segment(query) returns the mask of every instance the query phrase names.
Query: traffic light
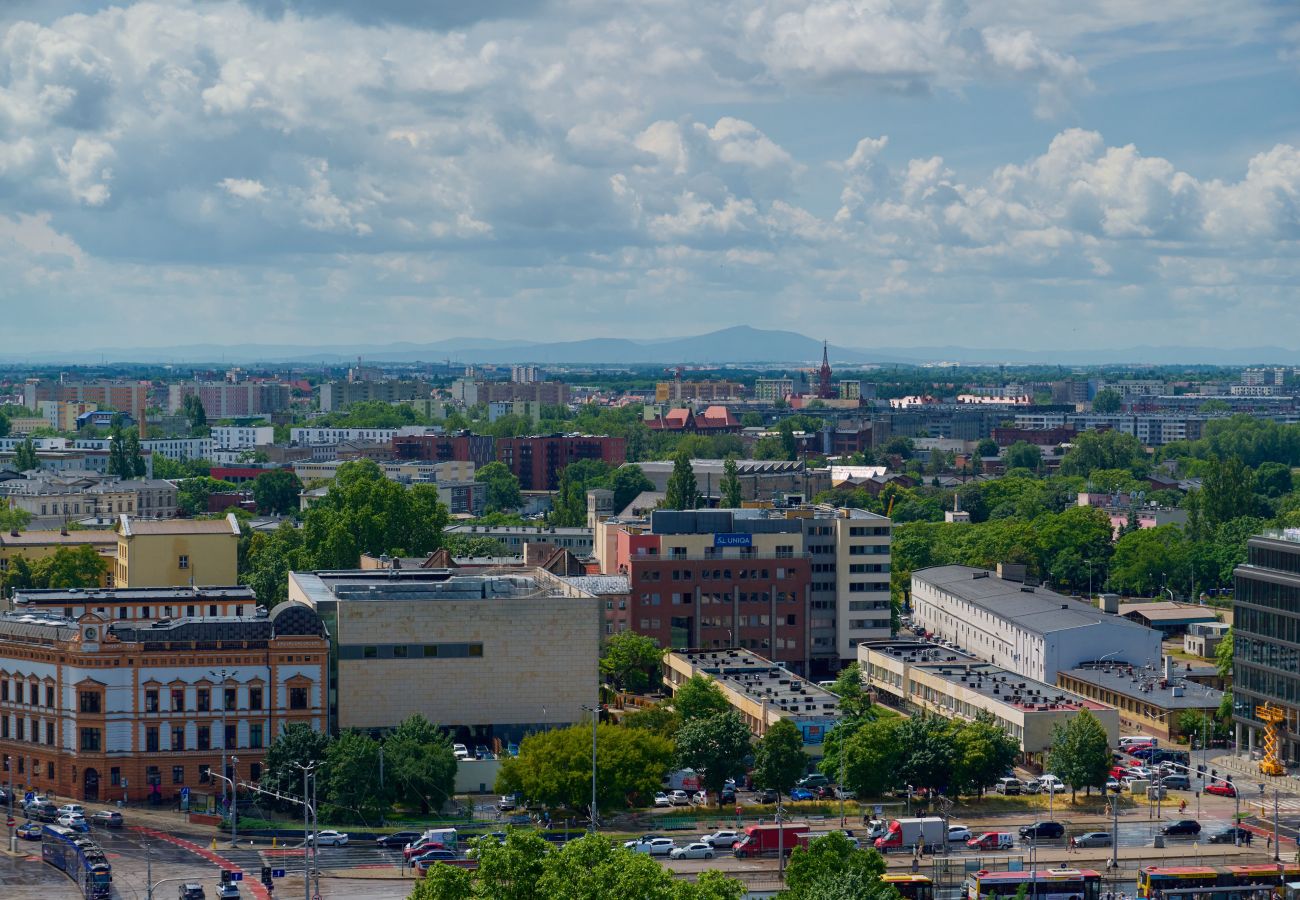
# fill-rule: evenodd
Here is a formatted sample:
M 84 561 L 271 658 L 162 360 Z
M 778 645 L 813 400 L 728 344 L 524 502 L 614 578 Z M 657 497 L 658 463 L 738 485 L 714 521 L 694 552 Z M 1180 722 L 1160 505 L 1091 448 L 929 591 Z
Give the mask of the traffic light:
M 272 874 L 272 870 L 270 866 L 263 866 L 261 870 L 261 882 L 265 885 L 269 887 L 273 884 Z
M 232 874 L 230 870 L 222 869 L 220 873 L 220 881 L 222 884 L 226 884 L 230 883 Z

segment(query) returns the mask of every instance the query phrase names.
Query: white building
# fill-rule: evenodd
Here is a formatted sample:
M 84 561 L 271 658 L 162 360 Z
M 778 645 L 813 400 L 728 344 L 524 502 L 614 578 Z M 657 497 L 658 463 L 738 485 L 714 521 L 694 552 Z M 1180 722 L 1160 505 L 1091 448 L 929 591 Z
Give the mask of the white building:
M 211 437 L 219 448 L 234 450 L 249 449 L 274 443 L 274 426 L 215 426 L 211 428 Z
M 1043 588 L 1003 578 L 992 572 L 967 566 L 949 565 L 914 571 L 911 582 L 912 617 L 914 624 L 980 658 L 1024 676 L 1054 685 L 1058 672 L 1105 657 L 1139 666 L 1161 661 L 1161 633 Z
M 423 426 L 405 426 L 400 428 L 344 428 L 322 427 L 298 427 L 290 429 L 290 438 L 293 443 L 310 445 L 354 442 L 387 443 L 396 435 L 414 435 L 423 434 L 430 430 Z

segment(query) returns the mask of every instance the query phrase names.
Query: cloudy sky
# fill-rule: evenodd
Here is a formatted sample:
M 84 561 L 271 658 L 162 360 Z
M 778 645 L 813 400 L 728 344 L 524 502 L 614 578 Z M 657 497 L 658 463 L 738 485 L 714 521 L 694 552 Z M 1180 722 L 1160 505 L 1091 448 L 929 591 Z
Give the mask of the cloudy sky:
M 322 343 L 479 337 L 554 339 L 608 335 L 675 336 L 736 323 L 786 328 L 856 346 L 1119 347 L 1143 344 L 1300 345 L 1300 7 L 1289 0 L 640 0 L 175 0 L 111 4 L 76 0 L 5 0 L 0 10 L 0 333 L 3 349 L 162 345 L 203 341 Z

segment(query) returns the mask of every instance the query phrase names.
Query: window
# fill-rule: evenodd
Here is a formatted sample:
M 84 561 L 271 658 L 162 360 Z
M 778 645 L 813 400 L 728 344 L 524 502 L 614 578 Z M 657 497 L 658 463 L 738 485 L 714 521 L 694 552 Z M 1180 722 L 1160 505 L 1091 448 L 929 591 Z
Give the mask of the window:
M 6 702 L 9 700 L 10 690 L 10 683 L 7 679 L 3 681 L 0 681 L 0 701 Z
M 10 736 L 10 717 L 6 715 L 7 716 L 0 717 L 0 738 L 8 739 Z
M 145 711 L 149 713 L 155 713 L 159 711 L 159 692 L 156 690 L 146 690 L 145 695 Z
M 408 658 L 408 649 L 406 645 L 393 645 L 392 652 L 393 658 Z
M 146 752 L 155 753 L 159 752 L 160 747 L 159 736 L 159 730 L 157 726 L 148 726 L 146 729 L 145 741 L 146 747 Z
M 260 777 L 262 772 L 262 765 L 259 763 L 252 763 L 250 766 L 250 779 L 256 782 L 260 781 Z
M 232 710 L 236 709 L 237 701 L 237 688 L 224 688 L 224 710 Z
M 203 712 L 210 711 L 210 691 L 206 688 L 199 688 L 196 692 L 196 710 Z
M 363 658 L 370 659 L 377 658 L 378 654 L 378 648 L 374 646 L 363 646 Z
M 51 685 L 47 685 L 45 692 L 45 706 L 52 708 L 55 706 L 55 688 Z
M 249 708 L 253 710 L 261 710 L 263 707 L 263 692 L 261 687 L 249 687 Z
M 195 617 L 196 613 L 196 607 L 193 605 L 186 605 L 186 616 L 190 618 Z
M 243 605 L 236 605 L 234 608 L 234 616 L 243 616 Z
M 161 784 L 161 777 L 159 767 L 155 766 L 149 766 L 146 770 L 146 784 L 156 786 Z
M 423 658 L 436 658 L 438 655 L 438 649 L 437 645 L 423 645 Z
M 177 785 L 183 785 L 185 780 L 185 771 L 184 766 L 172 766 L 172 784 Z
M 188 555 L 179 555 L 178 560 L 178 569 L 189 569 L 189 560 Z
M 16 729 L 15 738 L 18 740 L 25 740 L 26 735 L 25 731 L 26 719 L 22 717 L 18 717 L 16 720 Z
M 260 723 L 252 723 L 249 727 L 249 748 L 260 749 L 263 745 L 263 725 Z
M 55 726 L 53 722 L 46 722 L 46 743 L 53 746 L 56 742 L 55 735 Z
M 289 708 L 295 710 L 302 710 L 308 708 L 308 689 L 304 687 L 291 687 L 289 693 Z
M 210 617 L 214 617 L 218 615 L 218 606 L 214 604 L 208 606 L 208 614 Z
M 483 653 L 483 646 L 480 644 L 470 644 L 468 648 L 468 655 L 471 657 L 482 657 Z
M 173 688 L 170 693 L 171 707 L 171 711 L 184 711 L 185 707 L 185 690 L 182 688 Z
M 93 728 L 82 728 L 80 731 L 80 750 L 85 751 L 96 752 L 101 749 L 101 733 L 99 729 Z
M 110 770 L 110 786 L 115 787 L 121 787 L 121 771 L 119 767 L 112 767 Z
M 225 739 L 224 748 L 229 749 L 236 748 L 238 744 L 237 737 L 237 731 L 238 725 L 237 724 L 226 724 L 224 731 Z
M 198 725 L 196 731 L 196 749 L 205 751 L 211 749 L 211 730 L 209 725 Z
M 95 692 L 79 692 L 79 705 L 81 713 L 93 714 L 101 713 L 101 695 Z
M 185 749 L 185 727 L 182 723 L 181 725 L 173 725 L 171 729 L 171 749 L 174 751 L 181 751 Z

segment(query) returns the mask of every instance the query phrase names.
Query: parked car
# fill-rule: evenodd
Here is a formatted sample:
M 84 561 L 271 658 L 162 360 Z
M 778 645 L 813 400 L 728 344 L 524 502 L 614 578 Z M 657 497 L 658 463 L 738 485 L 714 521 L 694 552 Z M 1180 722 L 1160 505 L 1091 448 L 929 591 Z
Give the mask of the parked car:
M 1191 785 L 1190 778 L 1184 774 L 1167 774 L 1161 780 L 1161 784 L 1168 789 L 1177 790 L 1191 790 Z
M 998 780 L 994 786 L 995 793 L 1006 795 L 1019 795 L 1022 791 L 1022 784 L 1018 779 L 1011 777 L 1007 777 Z
M 81 832 L 89 831 L 89 824 L 85 818 L 79 814 L 66 813 L 59 816 L 56 822 L 60 825 Z
M 421 837 L 422 832 L 414 831 L 400 831 L 398 832 L 381 836 L 375 840 L 378 847 L 385 848 L 400 849 Z
M 627 848 L 639 853 L 645 853 L 652 856 L 668 856 L 675 847 L 674 841 L 667 837 L 656 837 L 648 840 L 643 839 L 626 843 Z
M 205 900 L 205 894 L 202 885 L 195 883 L 184 883 L 178 886 L 178 900 Z
M 241 896 L 238 884 L 234 882 L 224 882 L 217 885 L 216 895 L 217 900 L 241 900 Z
M 517 806 L 516 798 L 512 795 L 501 795 L 497 804 L 497 808 L 502 811 L 513 811 Z
M 833 795 L 835 799 L 842 800 L 851 800 L 856 799 L 856 793 L 851 789 L 839 786 L 835 787 Z
M 790 799 L 793 801 L 806 801 L 815 799 L 816 795 L 810 789 L 803 787 L 796 787 L 790 791 Z
M 1249 845 L 1253 838 L 1253 833 L 1247 829 L 1239 827 L 1230 827 L 1210 836 L 1207 842 L 1217 844 L 1236 844 Z
M 671 802 L 669 796 L 663 792 L 659 792 L 655 794 L 654 803 L 654 807 L 667 807 L 671 806 Z
M 428 867 L 437 862 L 442 862 L 459 859 L 455 851 L 442 849 L 435 849 L 422 854 L 411 861 L 411 865 L 415 868 L 418 873 L 423 874 Z
M 488 760 L 495 759 L 495 756 L 488 746 L 479 744 L 475 746 L 474 753 L 475 759 L 482 760 Z
M 332 830 L 325 830 L 311 836 L 314 842 L 317 847 L 330 846 L 345 846 L 349 840 L 349 836 L 345 833 Z
M 110 828 L 122 828 L 124 824 L 124 818 L 121 812 L 114 810 L 101 810 L 94 813 L 90 818 L 90 822 L 95 825 Z
M 692 843 L 682 847 L 674 847 L 668 852 L 671 859 L 712 859 L 715 854 L 714 848 L 711 844 L 700 841 Z
M 17 833 L 18 837 L 25 840 L 33 840 L 38 841 L 42 839 L 42 827 L 39 823 L 31 822 L 27 822 L 17 828 Z
M 453 749 L 454 757 L 458 760 L 467 760 L 471 758 L 471 755 L 466 745 L 462 743 L 453 743 Z
M 761 789 L 756 791 L 756 802 L 760 804 L 775 804 L 778 800 L 778 795 L 776 791 L 772 789 Z
M 971 840 L 972 836 L 970 829 L 966 826 L 962 825 L 949 825 L 947 838 L 949 842 L 955 842 L 959 841 L 964 842 Z
M 1087 848 L 1110 847 L 1112 844 L 1112 838 L 1110 833 L 1106 832 L 1088 832 L 1075 837 L 1070 840 L 1070 846 L 1077 848 Z
M 1013 848 L 1014 842 L 1012 835 L 1007 832 L 985 832 L 966 841 L 968 848 L 979 850 L 1004 850 Z
M 731 849 L 735 842 L 739 840 L 741 835 L 737 832 L 732 830 L 721 830 L 710 834 L 702 836 L 701 841 L 709 844 L 716 849 Z
M 1107 779 L 1105 786 L 1106 789 L 1114 793 L 1121 793 L 1124 786 L 1120 781 L 1114 778 Z
M 1064 826 L 1060 823 L 1051 821 L 1041 821 L 1019 828 L 1020 837 L 1033 840 L 1050 839 L 1058 839 L 1063 837 L 1065 832 Z
M 1205 792 L 1209 794 L 1231 798 L 1236 796 L 1237 792 L 1235 787 L 1232 783 L 1216 782 L 1212 782 L 1205 787 Z
M 813 773 L 800 778 L 796 785 L 800 787 L 811 788 L 820 787 L 829 784 L 829 779 L 823 774 L 817 773 Z
M 1199 834 L 1201 830 L 1201 826 L 1197 821 L 1189 819 L 1185 819 L 1169 823 L 1160 829 L 1161 834 L 1169 836 L 1176 836 L 1181 835 L 1194 836 Z
M 1042 789 L 1042 785 L 1039 779 L 1031 778 L 1021 782 L 1021 794 L 1034 795 L 1039 793 Z
M 734 787 L 724 787 L 720 794 L 720 802 L 723 804 L 734 804 L 737 799 L 736 791 Z
M 691 795 L 691 803 L 694 805 L 708 805 L 708 796 L 707 791 L 702 790 L 698 790 Z
M 84 807 L 79 804 L 72 803 L 63 805 L 57 808 L 60 816 L 70 814 L 76 814 L 84 817 L 85 811 Z
M 673 790 L 668 793 L 670 804 L 674 806 L 686 806 L 690 805 L 690 796 L 685 790 Z
M 507 754 L 511 757 L 517 757 L 519 754 L 519 748 L 518 744 L 514 743 L 510 743 L 507 747 Z

